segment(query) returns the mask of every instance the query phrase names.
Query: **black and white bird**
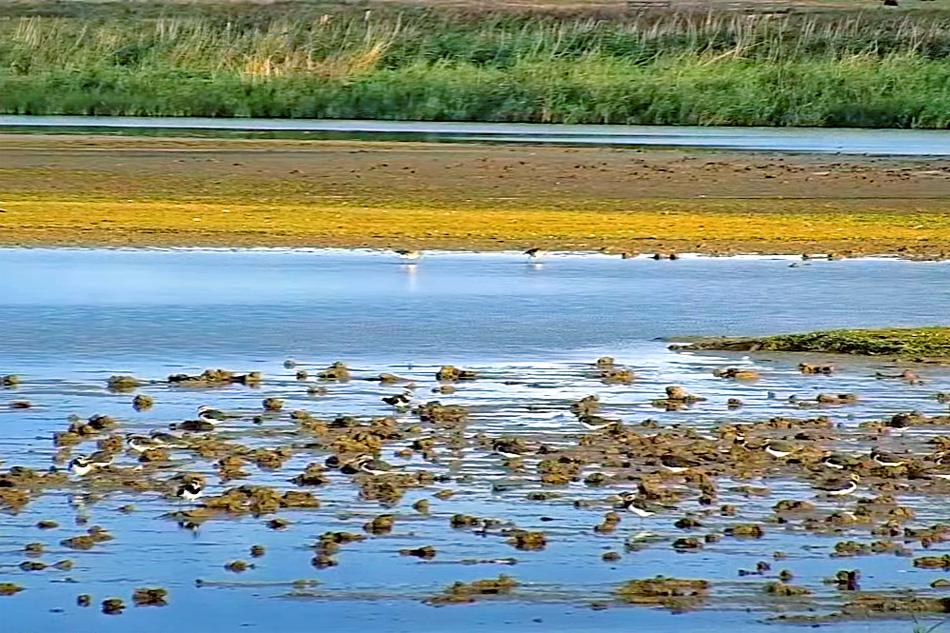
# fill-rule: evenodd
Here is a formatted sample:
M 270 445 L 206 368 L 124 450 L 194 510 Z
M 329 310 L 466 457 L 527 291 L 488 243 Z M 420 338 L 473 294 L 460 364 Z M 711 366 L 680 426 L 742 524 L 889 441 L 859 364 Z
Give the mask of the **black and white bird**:
M 92 472 L 96 467 L 85 456 L 80 456 L 73 459 L 69 464 L 69 469 L 76 475 L 82 477 Z
M 365 473 L 375 476 L 387 474 L 393 471 L 393 467 L 369 455 L 363 455 L 341 465 L 340 470 L 345 474 L 351 474 Z
M 210 424 L 215 425 L 219 424 L 226 420 L 229 416 L 223 412 L 206 405 L 198 406 L 198 415 L 199 419 Z
M 655 515 L 661 509 L 656 504 L 652 504 L 643 499 L 635 493 L 623 493 L 621 497 L 624 510 L 635 514 L 642 519 Z
M 152 431 L 149 436 L 162 447 L 171 447 L 180 445 L 180 438 L 172 434 L 159 431 Z
M 381 398 L 383 402 L 397 409 L 403 409 L 410 406 L 413 394 L 410 390 L 406 390 L 402 393 L 391 396 L 385 396 Z
M 523 254 L 527 255 L 530 260 L 538 260 L 544 257 L 548 253 L 542 249 L 537 247 L 533 247 L 526 250 Z
M 202 480 L 195 478 L 189 478 L 177 487 L 175 494 L 178 498 L 188 502 L 192 502 L 198 499 L 202 495 L 204 487 Z
M 493 453 L 512 459 L 520 458 L 524 456 L 521 451 L 522 447 L 519 442 L 506 438 L 499 438 L 492 441 L 492 445 L 491 445 Z
M 398 255 L 403 259 L 409 261 L 415 261 L 421 258 L 421 252 L 417 250 L 399 249 L 395 250 L 395 252 Z
M 125 438 L 129 449 L 138 454 L 144 453 L 146 451 L 158 448 L 164 448 L 168 444 L 149 436 L 129 434 Z
M 898 467 L 905 464 L 907 460 L 900 456 L 892 453 L 881 451 L 876 448 L 873 448 L 870 455 L 874 463 L 883 467 Z
M 831 453 L 822 458 L 820 463 L 825 466 L 837 470 L 853 469 L 860 465 L 859 460 L 846 455 Z
M 591 431 L 598 431 L 615 425 L 618 421 L 595 415 L 582 415 L 577 417 L 577 421 L 585 428 Z
M 684 472 L 690 469 L 698 467 L 701 463 L 678 455 L 667 454 L 660 457 L 660 461 L 664 468 L 675 474 Z
M 109 453 L 102 451 L 98 451 L 87 456 L 78 456 L 72 460 L 69 465 L 70 470 L 76 475 L 81 477 L 89 474 L 96 470 L 109 466 L 114 459 L 114 454 Z
M 860 478 L 855 474 L 845 478 L 834 478 L 826 480 L 816 486 L 817 490 L 826 495 L 835 497 L 848 495 L 852 493 L 857 489 Z

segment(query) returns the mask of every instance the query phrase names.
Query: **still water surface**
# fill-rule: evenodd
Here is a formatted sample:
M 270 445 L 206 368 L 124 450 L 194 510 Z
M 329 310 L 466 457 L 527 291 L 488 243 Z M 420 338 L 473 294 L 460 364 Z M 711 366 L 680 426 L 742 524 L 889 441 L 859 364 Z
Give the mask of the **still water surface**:
M 359 378 L 390 371 L 420 381 L 419 400 L 431 397 L 472 408 L 469 431 L 563 444 L 584 432 L 566 412 L 571 401 L 598 392 L 608 413 L 631 423 L 648 418 L 707 430 L 724 420 L 750 422 L 776 414 L 766 391 L 811 396 L 821 389 L 862 393 L 859 405 L 828 413 L 845 429 L 913 407 L 934 415 L 945 409 L 929 396 L 950 389 L 950 370 L 926 368 L 927 385 L 911 386 L 873 379 L 887 362 L 849 360 L 834 378 L 799 376 L 796 359 L 780 355 L 678 354 L 667 351 L 663 338 L 700 334 L 759 334 L 841 327 L 946 323 L 950 299 L 950 263 L 915 263 L 882 259 L 799 263 L 790 258 L 686 258 L 673 262 L 578 255 L 551 256 L 537 265 L 516 254 L 431 253 L 411 266 L 386 253 L 288 250 L 30 250 L 0 249 L 0 374 L 18 373 L 24 381 L 17 390 L 0 391 L 0 455 L 5 465 L 50 466 L 53 431 L 65 428 L 68 414 L 116 416 L 126 432 L 146 432 L 191 417 L 198 403 L 248 414 L 228 425 L 224 435 L 253 447 L 286 444 L 293 425 L 285 414 L 258 426 L 249 421 L 265 395 L 284 398 L 286 411 L 305 408 L 317 417 L 391 414 L 379 395 L 400 391 L 361 380 L 327 387 L 327 396 L 311 397 L 282 361 L 292 357 L 310 371 L 344 360 Z M 16 515 L 0 514 L 0 579 L 27 587 L 15 597 L 1 598 L 0 631 L 295 631 L 359 629 L 375 631 L 610 630 L 785 630 L 763 621 L 788 609 L 761 599 L 762 578 L 740 579 L 736 572 L 783 549 L 799 583 L 816 589 L 816 604 L 832 607 L 838 597 L 820 581 L 841 568 L 861 567 L 864 589 L 923 588 L 943 573 L 916 569 L 908 559 L 882 555 L 841 563 L 827 556 L 837 538 L 776 529 L 755 542 L 726 539 L 697 553 L 675 554 L 667 541 L 607 564 L 599 557 L 644 527 L 667 535 L 674 516 L 648 519 L 643 527 L 629 517 L 613 537 L 592 534 L 605 509 L 575 510 L 574 499 L 600 500 L 612 491 L 571 483 L 553 501 L 525 503 L 527 492 L 541 490 L 535 479 L 502 471 L 497 456 L 471 445 L 436 465 L 414 457 L 406 466 L 465 479 L 409 492 L 394 510 L 358 499 L 347 477 L 335 471 L 329 485 L 315 490 L 323 504 L 319 511 L 286 512 L 290 529 L 273 532 L 258 518 L 209 521 L 195 535 L 161 516 L 176 505 L 154 494 L 110 493 L 78 510 L 117 538 L 88 552 L 67 551 L 58 542 L 83 530 L 72 524 L 75 490 L 50 491 Z M 645 608 L 589 609 L 624 581 L 658 574 L 711 579 L 716 589 L 714 606 L 681 615 Z M 135 413 L 128 395 L 107 392 L 104 381 L 111 374 L 128 373 L 150 379 L 217 366 L 265 373 L 265 383 L 257 391 L 239 386 L 199 393 L 158 384 L 142 388 L 158 402 L 150 412 Z M 447 520 L 455 512 L 495 517 L 548 533 L 549 545 L 543 552 L 518 552 L 502 540 L 449 529 Z M 383 511 L 399 515 L 394 533 L 343 547 L 338 567 L 316 571 L 307 545 L 327 529 L 360 532 L 363 523 Z M 503 572 L 527 584 L 510 597 L 438 609 L 420 603 L 454 581 L 494 577 Z M 803 482 L 767 481 L 773 493 L 762 500 L 729 493 L 724 481 L 722 501 L 740 504 L 739 520 L 761 520 L 778 500 L 814 494 Z M 128 608 L 122 616 L 103 616 L 97 602 L 145 586 L 166 587 L 170 606 Z M 443 362 L 474 367 L 486 376 L 448 396 L 428 395 L 436 367 Z M 638 370 L 635 384 L 606 386 L 590 377 L 585 365 L 605 353 Z M 687 412 L 662 412 L 649 403 L 674 381 L 710 399 Z M 279 472 L 249 467 L 250 483 L 288 488 L 287 478 L 327 453 L 296 454 Z M 37 540 L 47 545 L 43 561 L 74 560 L 72 571 L 24 572 L 22 546 Z M 758 369 L 764 378 L 755 384 L 726 383 L 711 376 L 711 368 L 737 364 Z M 229 574 L 221 567 L 259 542 L 269 551 L 244 575 Z M 921 525 L 949 519 L 946 503 L 902 498 L 916 506 Z M 209 461 L 180 454 L 178 464 L 210 476 L 212 494 L 222 491 Z M 835 631 L 893 631 L 909 622 L 835 624 Z M 431 563 L 397 555 L 398 549 L 432 544 L 440 553 Z M 422 497 L 433 500 L 432 517 L 417 516 L 409 506 Z M 315 589 L 296 591 L 282 582 L 319 579 Z M 29 399 L 35 408 L 17 412 L 3 406 L 13 399 Z M 249 582 L 246 586 L 194 586 L 198 580 Z M 727 413 L 724 402 L 734 396 L 747 401 L 744 409 Z M 517 565 L 461 564 L 515 556 Z M 43 533 L 32 526 L 51 517 L 62 527 Z M 79 593 L 93 594 L 93 608 L 74 606 Z M 434 490 L 456 490 L 449 501 L 431 499 Z M 950 549 L 939 543 L 928 554 L 941 555 Z
M 848 128 L 778 128 L 594 125 L 333 120 L 173 117 L 111 117 L 0 115 L 0 132 L 162 134 L 216 136 L 240 136 L 348 140 L 455 142 L 542 143 L 639 147 L 706 148 L 741 150 L 910 156 L 950 156 L 950 132 L 943 130 L 856 129 Z

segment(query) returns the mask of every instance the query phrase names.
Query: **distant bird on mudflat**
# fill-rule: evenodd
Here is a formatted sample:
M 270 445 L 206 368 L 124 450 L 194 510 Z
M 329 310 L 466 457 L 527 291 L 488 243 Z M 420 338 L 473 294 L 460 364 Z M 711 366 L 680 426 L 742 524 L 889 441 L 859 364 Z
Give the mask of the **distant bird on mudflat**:
M 906 463 L 906 459 L 893 453 L 883 452 L 876 448 L 872 450 L 870 455 L 875 464 L 884 467 L 898 467 Z
M 416 250 L 400 249 L 396 249 L 394 252 L 398 255 L 404 260 L 413 261 L 420 259 L 422 255 L 421 251 Z
M 828 479 L 816 486 L 816 489 L 826 495 L 833 496 L 845 496 L 850 494 L 856 490 L 858 486 L 859 477 L 855 474 L 847 478 L 840 478 Z
M 178 486 L 176 490 L 175 496 L 185 501 L 192 502 L 198 499 L 203 494 L 204 485 L 202 481 L 198 479 L 191 479 Z
M 213 425 L 216 425 L 226 420 L 229 416 L 223 412 L 206 405 L 203 405 L 198 408 L 198 418 Z
M 403 393 L 391 396 L 385 396 L 381 398 L 383 402 L 398 409 L 407 407 L 410 405 L 412 398 L 412 392 L 406 389 Z
M 103 451 L 98 451 L 86 456 L 78 456 L 72 460 L 69 465 L 70 470 L 78 476 L 84 476 L 98 469 L 104 468 L 110 465 L 114 459 L 114 455 Z
M 536 247 L 532 247 L 523 252 L 532 260 L 537 260 L 542 258 L 548 253 L 543 249 Z
M 392 471 L 393 467 L 369 455 L 363 455 L 341 465 L 340 470 L 345 474 L 356 474 L 361 472 L 376 476 L 386 474 Z
M 669 471 L 675 474 L 684 472 L 692 468 L 698 467 L 701 463 L 681 456 L 668 454 L 662 456 L 660 459 L 661 464 Z

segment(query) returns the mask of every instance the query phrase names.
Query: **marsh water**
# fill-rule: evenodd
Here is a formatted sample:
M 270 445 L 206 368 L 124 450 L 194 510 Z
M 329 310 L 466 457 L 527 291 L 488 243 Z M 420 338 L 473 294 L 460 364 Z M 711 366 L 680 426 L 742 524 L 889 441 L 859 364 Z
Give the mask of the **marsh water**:
M 594 125 L 392 121 L 169 117 L 115 117 L 0 115 L 0 131 L 50 133 L 92 133 L 224 136 L 350 140 L 453 142 L 538 143 L 640 147 L 728 149 L 735 150 L 910 156 L 950 156 L 950 132 L 943 130 L 862 129 L 852 128 L 780 128 Z
M 950 369 L 925 365 L 922 385 L 875 379 L 875 371 L 895 372 L 887 360 L 844 359 L 834 376 L 801 376 L 796 355 L 672 352 L 668 341 L 692 335 L 750 335 L 846 327 L 944 324 L 950 311 L 950 262 L 921 263 L 884 259 L 800 262 L 796 258 L 686 257 L 674 262 L 565 253 L 529 263 L 521 254 L 430 253 L 410 264 L 386 252 L 307 250 L 168 250 L 0 249 L 0 374 L 19 374 L 21 385 L 0 391 L 0 456 L 4 464 L 48 468 L 56 451 L 51 434 L 66 428 L 68 415 L 106 414 L 120 420 L 122 432 L 146 433 L 192 417 L 200 403 L 236 413 L 219 434 L 252 447 L 293 444 L 291 410 L 305 409 L 318 418 L 391 415 L 380 396 L 402 391 L 362 379 L 387 371 L 417 381 L 416 402 L 437 399 L 471 409 L 467 435 L 516 436 L 558 447 L 586 433 L 568 412 L 571 401 L 598 393 L 608 414 L 633 424 L 650 417 L 662 426 L 687 425 L 706 433 L 722 422 L 749 422 L 780 414 L 802 415 L 781 403 L 792 393 L 808 398 L 823 390 L 860 393 L 858 404 L 826 410 L 854 449 L 861 440 L 857 425 L 914 408 L 933 415 L 946 409 L 931 394 L 950 390 Z M 38 496 L 17 513 L 0 513 L 0 580 L 25 587 L 16 596 L 0 597 L 0 631 L 279 631 L 339 630 L 404 631 L 761 630 L 785 630 L 769 620 L 784 613 L 833 611 L 842 597 L 821 581 L 842 568 L 860 568 L 864 591 L 916 590 L 939 595 L 929 584 L 946 572 L 914 568 L 910 558 L 884 554 L 843 561 L 828 556 L 841 538 L 776 527 L 757 540 L 723 539 L 691 553 L 672 550 L 673 520 L 698 504 L 643 520 L 626 517 L 613 535 L 593 533 L 617 488 L 568 483 L 544 501 L 526 501 L 527 493 L 541 491 L 529 458 L 525 474 L 503 469 L 499 457 L 471 442 L 434 462 L 394 457 L 402 441 L 386 446 L 382 457 L 396 466 L 448 476 L 431 487 L 409 490 L 395 508 L 360 499 L 345 474 L 330 472 L 330 484 L 315 489 L 321 508 L 281 512 L 291 525 L 277 532 L 253 515 L 207 521 L 195 532 L 166 517 L 181 506 L 174 498 L 123 491 L 87 496 L 72 483 Z M 658 575 L 709 579 L 713 588 L 707 605 L 687 613 L 612 603 L 613 591 L 626 580 Z M 704 534 L 741 521 L 761 521 L 781 499 L 812 498 L 815 492 L 798 480 L 722 482 L 721 502 L 739 506 L 738 517 L 706 516 Z M 107 391 L 106 378 L 119 373 L 160 381 L 168 375 L 213 367 L 263 372 L 263 384 L 191 391 L 159 381 L 134 391 L 155 397 L 154 409 L 138 413 L 129 405 L 133 394 Z M 212 461 L 176 451 L 172 466 L 208 474 L 211 494 L 244 482 L 292 489 L 287 479 L 329 453 L 301 446 L 279 471 L 248 465 L 249 479 L 223 484 L 215 476 Z M 362 524 L 385 511 L 398 517 L 393 532 L 342 547 L 338 567 L 315 569 L 310 546 L 325 531 L 361 532 Z M 496 536 L 448 526 L 455 513 L 491 517 L 548 534 L 544 551 L 519 551 Z M 523 583 L 513 593 L 437 608 L 422 602 L 454 582 L 496 577 L 501 572 Z M 761 590 L 766 577 L 738 575 L 780 550 L 788 556 L 771 569 L 788 569 L 815 594 L 806 602 L 766 599 Z M 129 607 L 120 616 L 103 615 L 96 605 L 108 597 L 128 598 L 136 587 L 168 589 L 168 607 Z M 339 359 L 352 369 L 354 379 L 312 395 L 294 373 L 302 368 L 313 372 Z M 638 379 L 631 385 L 605 385 L 589 374 L 590 363 L 606 353 L 635 369 Z M 83 532 L 74 517 L 108 528 L 116 539 L 86 551 L 67 550 L 59 541 Z M 442 363 L 474 368 L 481 377 L 449 394 L 430 394 Z M 709 399 L 685 411 L 664 411 L 650 405 L 673 382 Z M 911 495 L 900 501 L 916 508 L 915 526 L 950 520 L 950 503 Z M 21 571 L 24 544 L 44 542 L 43 561 L 73 560 L 71 570 Z M 835 623 L 835 631 L 910 631 L 911 622 L 869 621 Z M 723 365 L 756 368 L 763 377 L 753 384 L 722 381 L 710 373 Z M 933 432 L 913 429 L 888 439 L 895 448 L 916 446 Z M 253 422 L 266 395 L 284 399 L 284 412 Z M 435 546 L 432 561 L 398 555 L 398 549 Z M 222 565 L 240 558 L 256 565 L 242 574 L 229 573 Z M 423 497 L 433 503 L 428 517 L 410 509 Z M 246 552 L 254 544 L 266 545 L 267 555 L 252 560 Z M 765 496 L 740 491 L 742 485 L 769 486 Z M 624 543 L 645 533 L 644 546 L 628 552 Z M 91 609 L 75 605 L 82 593 L 94 596 Z M 950 547 L 938 542 L 925 553 L 942 556 Z M 39 520 L 56 520 L 58 529 L 38 530 Z M 727 398 L 741 398 L 746 406 L 728 411 Z M 32 409 L 11 409 L 12 400 L 30 400 Z M 623 554 L 617 562 L 600 559 L 607 550 Z M 456 492 L 446 500 L 432 497 L 440 489 Z M 866 529 L 850 537 L 870 541 Z M 125 454 L 116 463 L 135 465 Z

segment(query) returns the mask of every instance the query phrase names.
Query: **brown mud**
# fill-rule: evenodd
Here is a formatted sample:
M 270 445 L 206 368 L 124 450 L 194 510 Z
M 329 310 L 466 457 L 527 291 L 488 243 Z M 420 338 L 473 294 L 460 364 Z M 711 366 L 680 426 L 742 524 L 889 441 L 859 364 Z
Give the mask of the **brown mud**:
M 554 250 L 604 250 L 619 254 L 694 252 L 725 255 L 739 253 L 828 253 L 843 257 L 870 254 L 898 254 L 906 257 L 939 258 L 950 255 L 950 160 L 605 148 L 273 140 L 178 139 L 80 136 L 0 135 L 0 244 L 8 246 L 284 246 L 504 250 L 538 247 Z

